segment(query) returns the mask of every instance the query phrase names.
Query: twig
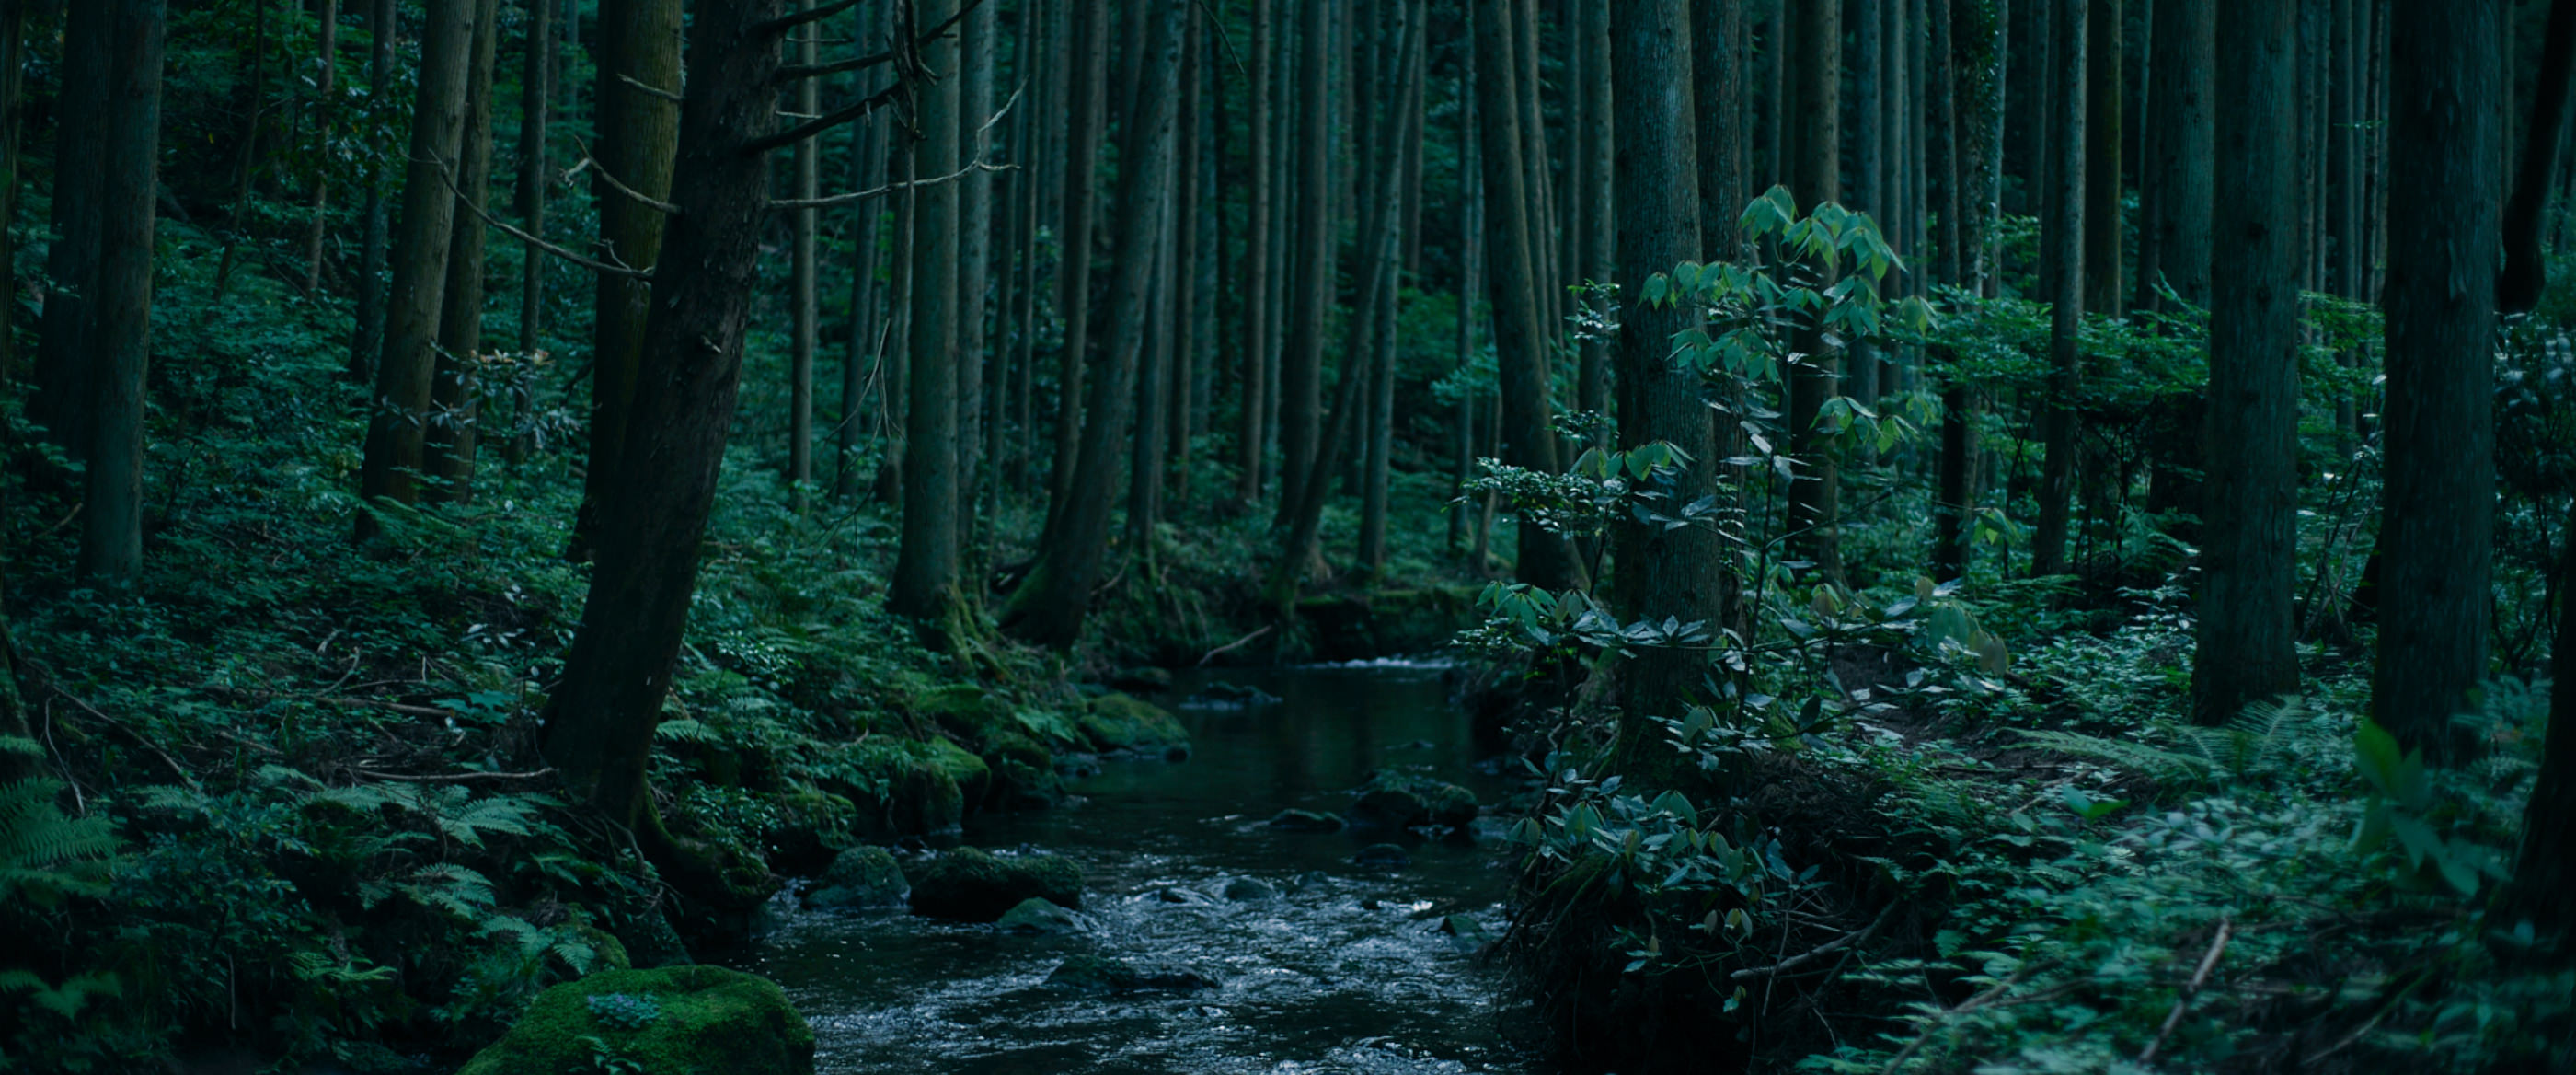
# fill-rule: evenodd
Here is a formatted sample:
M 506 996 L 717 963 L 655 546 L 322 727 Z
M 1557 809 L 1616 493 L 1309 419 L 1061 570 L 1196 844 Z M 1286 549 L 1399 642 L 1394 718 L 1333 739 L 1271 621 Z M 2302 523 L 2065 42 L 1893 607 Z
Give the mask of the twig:
M 682 212 L 675 204 L 646 195 L 623 183 L 603 165 L 598 165 L 586 144 L 576 139 L 576 146 L 584 155 L 584 166 L 594 166 L 598 176 L 614 190 L 637 203 L 669 215 L 678 215 Z
M 2173 1004 L 2155 1037 L 2139 1055 L 2139 1063 L 2149 1063 L 2177 1026 L 2190 1001 L 2203 987 L 2223 953 L 2232 935 L 2232 920 L 2222 916 L 2211 944 L 2199 963 L 2193 975 Z
M 2024 964 L 2004 980 L 1955 1007 L 1943 1012 L 1914 1039 L 1881 1069 L 1881 1075 L 1888 1075 L 1900 1069 L 1904 1063 L 1926 1043 L 1942 1020 L 1983 1007 L 2040 968 L 2041 964 L 2033 962 Z
M 1740 981 L 1786 973 L 1819 957 L 1865 940 L 1878 929 L 1892 916 L 1897 904 L 1891 903 L 1868 925 L 1802 954 L 1784 959 L 1770 966 L 1737 970 L 1732 973 L 1731 978 Z
M 683 103 L 683 97 L 679 94 L 652 86 L 624 73 L 618 75 L 620 81 L 637 90 L 650 96 L 675 104 Z
M 191 789 L 203 793 L 203 787 L 179 762 L 149 739 L 81 699 L 55 686 L 54 694 L 72 703 L 133 740 L 159 758 Z
M 769 208 L 787 210 L 824 209 L 866 201 L 905 189 L 933 186 L 957 181 L 974 173 L 1016 170 L 1017 165 L 994 165 L 978 160 L 953 173 L 927 179 L 892 182 L 876 188 L 812 199 L 783 199 L 770 202 Z
M 751 140 L 741 149 L 746 154 L 757 154 L 789 146 L 866 115 L 902 96 L 909 88 L 908 84 L 899 81 L 860 101 L 785 130 Z
M 387 773 L 363 769 L 350 770 L 369 779 L 415 783 L 464 783 L 485 781 L 532 780 L 552 776 L 556 771 L 553 767 L 548 767 L 536 771 L 520 773 L 504 772 L 463 772 L 459 773 L 415 775 Z
M 80 515 L 86 504 L 85 500 L 75 504 L 65 516 L 34 537 L 41 538 L 48 536 L 64 527 Z
M 1266 625 L 1235 641 L 1209 651 L 1197 662 L 1197 667 L 1206 667 L 1215 657 L 1242 647 L 1272 632 L 1276 628 L 1276 624 Z
M 861 0 L 837 0 L 835 2 L 815 7 L 767 21 L 754 28 L 760 33 L 782 33 L 801 25 L 818 21 L 856 6 Z
M 443 164 L 439 169 L 440 180 L 456 195 L 459 202 L 489 226 L 494 227 L 538 249 L 599 273 L 645 280 L 652 279 L 652 272 L 593 260 L 551 243 L 492 216 L 478 202 L 464 196 Z

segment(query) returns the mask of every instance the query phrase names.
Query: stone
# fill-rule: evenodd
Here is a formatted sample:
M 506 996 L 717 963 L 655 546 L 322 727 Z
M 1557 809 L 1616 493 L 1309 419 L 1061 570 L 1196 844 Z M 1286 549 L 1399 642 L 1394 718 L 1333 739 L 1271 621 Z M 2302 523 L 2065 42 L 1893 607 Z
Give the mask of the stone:
M 1247 709 L 1279 704 L 1283 700 L 1259 688 L 1217 681 L 1202 688 L 1188 697 L 1183 703 L 1187 707 L 1212 709 Z
M 1254 878 L 1234 878 L 1225 885 L 1221 893 L 1224 899 L 1236 902 L 1259 902 L 1277 898 L 1278 892 L 1270 885 Z
M 605 1056 L 621 1062 L 616 1069 L 639 1075 L 696 1075 L 721 1071 L 730 1075 L 812 1075 L 816 1042 L 810 1027 L 777 985 L 754 975 L 710 966 L 696 965 L 647 970 L 606 971 L 554 986 L 538 996 L 506 1035 L 471 1058 L 459 1075 L 549 1075 L 597 1069 Z
M 804 896 L 807 906 L 822 908 L 845 908 L 895 906 L 902 903 L 909 887 L 899 863 L 887 848 L 871 845 L 859 845 L 844 850 Z
M 1366 786 L 1354 807 L 1354 818 L 1364 823 L 1387 828 L 1440 827 L 1454 829 L 1472 825 L 1481 807 L 1473 793 L 1459 785 L 1423 778 L 1389 777 L 1382 775 Z
M 970 922 L 993 922 L 1022 901 L 1037 896 L 1071 909 L 1081 906 L 1082 871 L 1068 859 L 1051 855 L 996 856 L 976 848 L 962 847 L 915 863 L 906 873 L 911 883 L 910 907 L 916 915 Z
M 1000 932 L 1037 935 L 1078 933 L 1084 928 L 1080 919 L 1072 912 L 1042 897 L 1031 897 L 1014 906 L 994 923 Z
M 1429 805 L 1423 798 L 1408 790 L 1381 788 L 1364 793 L 1353 807 L 1354 817 L 1364 823 L 1383 828 L 1408 828 L 1429 822 L 1431 814 Z
M 1360 865 L 1403 869 L 1411 864 L 1410 854 L 1402 846 L 1390 843 L 1381 843 L 1363 847 L 1351 860 Z
M 1092 700 L 1078 722 L 1083 735 L 1098 749 L 1104 751 L 1141 751 L 1160 753 L 1165 747 L 1188 744 L 1187 731 L 1173 715 L 1159 707 L 1126 694 L 1111 693 Z
M 1147 693 L 1166 691 L 1172 687 L 1172 675 L 1167 669 L 1149 666 L 1141 666 L 1116 670 L 1108 679 L 1108 685 L 1118 691 Z
M 1275 815 L 1268 823 L 1269 827 L 1292 833 L 1328 834 L 1341 831 L 1347 823 L 1339 816 L 1331 813 L 1292 808 Z
M 1211 988 L 1217 983 L 1194 971 L 1178 968 L 1140 968 L 1126 961 L 1097 955 L 1079 955 L 1067 959 L 1051 972 L 1046 981 L 1049 987 L 1075 992 L 1120 993 L 1153 990 L 1189 991 Z

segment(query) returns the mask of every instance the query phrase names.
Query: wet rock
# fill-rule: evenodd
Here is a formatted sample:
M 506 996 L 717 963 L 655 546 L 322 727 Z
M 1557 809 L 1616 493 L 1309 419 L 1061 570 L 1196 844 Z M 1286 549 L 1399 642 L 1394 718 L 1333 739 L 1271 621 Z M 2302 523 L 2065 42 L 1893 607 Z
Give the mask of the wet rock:
M 1471 916 L 1463 914 L 1450 914 L 1443 918 L 1438 930 L 1449 936 L 1454 947 L 1470 952 L 1482 949 L 1491 939 L 1483 925 Z
M 1108 685 L 1115 690 L 1137 693 L 1150 693 L 1166 691 L 1172 687 L 1172 674 L 1167 670 L 1159 667 L 1142 666 L 1119 669 L 1108 677 Z
M 1289 885 L 1291 891 L 1301 892 L 1322 887 L 1329 882 L 1329 876 L 1322 871 L 1310 870 L 1298 875 Z
M 1159 902 L 1189 905 L 1204 904 L 1210 902 L 1206 895 L 1190 889 L 1175 887 L 1166 887 L 1157 891 L 1156 898 Z
M 1062 990 L 1093 993 L 1118 993 L 1157 990 L 1189 991 L 1211 988 L 1217 984 L 1205 976 L 1185 968 L 1139 967 L 1126 961 L 1097 955 L 1081 955 L 1067 959 L 1050 973 L 1046 985 Z
M 459 1075 L 550 1075 L 595 1069 L 599 1055 L 612 1051 L 634 1065 L 626 1070 L 652 1075 L 721 1071 L 738 1075 L 812 1075 L 816 1038 L 779 986 L 756 976 L 709 966 L 687 966 L 653 970 L 606 971 L 555 986 L 540 994 L 509 1033 L 468 1062 Z
M 1359 865 L 1401 869 L 1411 864 L 1410 854 L 1402 846 L 1390 843 L 1379 843 L 1362 848 L 1353 858 L 1353 862 Z
M 906 873 L 911 883 L 909 904 L 916 915 L 972 922 L 992 922 L 1023 901 L 1037 896 L 1069 908 L 1080 907 L 1081 870 L 1069 860 L 1054 855 L 1026 855 L 1003 858 L 975 848 L 962 847 L 914 864 Z
M 1075 933 L 1084 929 L 1081 920 L 1072 912 L 1044 898 L 1033 897 L 1015 905 L 994 923 L 1000 931 L 1009 933 L 1043 935 Z
M 1258 902 L 1277 898 L 1278 891 L 1265 882 L 1251 878 L 1235 878 L 1225 885 L 1221 893 L 1225 900 L 1237 902 Z
M 1473 793 L 1458 785 L 1421 778 L 1391 778 L 1380 776 L 1364 790 L 1354 808 L 1354 818 L 1362 823 L 1389 828 L 1439 827 L 1455 829 L 1473 824 L 1480 807 Z
M 1094 699 L 1078 721 L 1079 729 L 1095 748 L 1104 751 L 1141 751 L 1157 753 L 1170 746 L 1188 746 L 1188 735 L 1177 719 L 1162 708 L 1129 695 L 1113 693 Z
M 909 886 L 898 862 L 886 848 L 872 845 L 861 845 L 845 849 L 805 895 L 806 905 L 819 908 L 844 908 L 894 906 L 902 903 Z
M 1218 709 L 1249 709 L 1279 704 L 1283 700 L 1256 687 L 1219 682 L 1210 684 L 1189 696 L 1182 704 L 1195 708 Z
M 1300 809 L 1287 809 L 1274 816 L 1268 823 L 1269 827 L 1289 832 L 1327 834 L 1341 831 L 1347 823 L 1336 814 Z

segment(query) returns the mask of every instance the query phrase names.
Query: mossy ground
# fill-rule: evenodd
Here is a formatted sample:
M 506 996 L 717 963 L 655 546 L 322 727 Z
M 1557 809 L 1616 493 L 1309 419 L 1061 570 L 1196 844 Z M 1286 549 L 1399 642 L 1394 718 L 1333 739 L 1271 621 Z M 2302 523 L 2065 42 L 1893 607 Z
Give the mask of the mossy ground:
M 511 1032 L 467 1062 L 458 1075 L 556 1075 L 595 1070 L 619 1070 L 634 1075 L 812 1075 L 816 1038 L 777 984 L 749 974 L 704 965 L 653 970 L 606 971 L 551 988 L 537 998 Z

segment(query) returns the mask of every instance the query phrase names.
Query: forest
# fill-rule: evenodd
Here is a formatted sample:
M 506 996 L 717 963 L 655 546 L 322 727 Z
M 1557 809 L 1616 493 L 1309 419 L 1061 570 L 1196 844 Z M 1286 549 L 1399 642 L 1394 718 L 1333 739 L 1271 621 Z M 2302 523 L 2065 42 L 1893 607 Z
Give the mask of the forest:
M 639 1075 L 870 1073 L 2576 1072 L 2576 691 L 2576 443 L 2576 0 L 0 0 L 0 936 L 0 1073 Z

